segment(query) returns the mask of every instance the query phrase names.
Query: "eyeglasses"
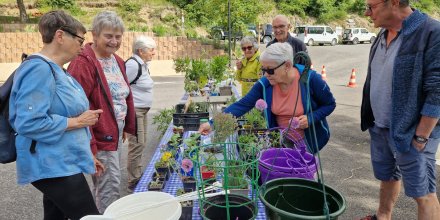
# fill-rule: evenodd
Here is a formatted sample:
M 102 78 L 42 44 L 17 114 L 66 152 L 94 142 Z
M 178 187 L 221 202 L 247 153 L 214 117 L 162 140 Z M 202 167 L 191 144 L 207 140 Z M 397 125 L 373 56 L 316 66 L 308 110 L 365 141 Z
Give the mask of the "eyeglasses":
M 82 46 L 85 40 L 85 38 L 80 36 L 79 36 L 71 31 L 70 31 L 63 26 L 59 29 L 61 30 L 68 33 L 69 34 L 74 37 L 78 38 L 79 40 L 80 46 Z
M 369 14 L 373 12 L 371 11 L 379 5 L 386 2 L 388 0 L 385 0 L 371 5 L 366 5 L 365 10 L 365 12 Z
M 253 46 L 249 46 L 245 47 L 240 48 L 244 51 L 248 50 L 252 50 L 253 48 Z
M 266 69 L 262 68 L 261 69 L 262 73 L 265 74 L 263 73 L 268 73 L 270 75 L 274 75 L 276 69 L 277 69 L 283 65 L 283 63 L 284 65 L 286 61 L 283 62 L 279 65 L 276 67 L 271 69 L 267 68 Z

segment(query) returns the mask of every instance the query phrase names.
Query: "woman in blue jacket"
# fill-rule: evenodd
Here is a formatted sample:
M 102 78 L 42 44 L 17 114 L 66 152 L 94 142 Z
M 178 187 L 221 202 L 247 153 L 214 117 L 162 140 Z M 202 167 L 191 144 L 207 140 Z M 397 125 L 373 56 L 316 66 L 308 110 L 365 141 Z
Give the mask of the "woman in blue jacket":
M 43 42 L 43 47 L 41 51 L 30 56 L 33 58 L 23 62 L 16 72 L 10 98 L 9 119 L 12 126 L 18 134 L 16 140 L 17 158 L 16 162 L 18 183 L 22 185 L 31 183 L 37 189 L 43 193 L 44 220 L 79 219 L 86 215 L 99 214 L 88 185 L 83 173 L 96 173 L 94 159 L 90 147 L 90 141 L 91 135 L 88 127 L 96 123 L 102 110 L 89 110 L 89 102 L 80 84 L 63 69 L 63 65 L 69 62 L 81 52 L 86 30 L 84 26 L 72 17 L 61 11 L 52 11 L 42 16 L 39 22 L 39 29 Z M 102 172 L 103 167 L 98 165 Z
M 294 65 L 292 47 L 287 43 L 275 43 L 266 49 L 259 58 L 262 65 L 261 69 L 264 75 L 252 88 L 248 94 L 238 101 L 225 109 L 224 113 L 230 113 L 237 117 L 241 116 L 249 111 L 254 107 L 257 100 L 263 99 L 267 102 L 267 107 L 264 112 L 269 128 L 278 127 L 289 127 L 289 121 L 292 117 L 296 117 L 299 121 L 299 126 L 296 130 L 304 137 L 310 151 L 314 153 L 323 148 L 329 140 L 330 133 L 326 117 L 332 113 L 336 106 L 335 100 L 327 84 L 315 71 L 311 70 L 300 80 L 303 73 L 304 66 L 300 65 Z M 203 124 L 199 130 L 205 134 L 210 130 L 209 124 Z M 315 141 L 312 126 L 314 124 L 317 140 Z

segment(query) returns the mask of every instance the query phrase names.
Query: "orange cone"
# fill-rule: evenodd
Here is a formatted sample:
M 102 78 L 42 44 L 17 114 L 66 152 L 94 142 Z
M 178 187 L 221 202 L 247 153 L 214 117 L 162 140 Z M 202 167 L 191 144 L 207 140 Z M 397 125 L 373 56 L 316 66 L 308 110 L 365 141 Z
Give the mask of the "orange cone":
M 347 86 L 352 88 L 357 87 L 356 82 L 356 73 L 354 67 L 352 70 L 351 76 L 349 82 Z
M 322 66 L 322 69 L 321 76 L 324 81 L 328 80 L 327 79 L 326 73 L 325 66 Z

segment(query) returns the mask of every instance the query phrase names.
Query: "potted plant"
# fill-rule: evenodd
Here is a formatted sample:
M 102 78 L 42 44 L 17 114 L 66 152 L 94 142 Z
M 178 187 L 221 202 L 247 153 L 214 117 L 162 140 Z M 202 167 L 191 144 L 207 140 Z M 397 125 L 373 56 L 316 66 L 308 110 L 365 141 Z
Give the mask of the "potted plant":
M 157 172 L 162 173 L 168 173 L 172 167 L 172 166 L 175 162 L 175 159 L 171 156 L 173 156 L 173 153 L 169 151 L 165 151 L 162 155 L 160 159 L 160 160 L 155 163 L 155 168 Z
M 165 108 L 165 109 L 159 111 L 159 114 L 153 117 L 153 124 L 156 125 L 157 125 L 157 130 L 163 135 L 166 131 L 168 128 L 170 123 L 173 118 L 173 113 L 175 113 L 175 112 L 174 108 L 169 109 Z
M 193 200 L 188 200 L 190 201 L 186 201 L 180 202 L 182 207 L 182 213 L 180 218 L 178 219 L 181 220 L 191 220 L 192 218 L 193 209 L 194 205 Z M 186 193 L 192 192 L 192 190 L 190 189 L 179 188 L 176 193 L 176 196 L 178 196 L 182 195 Z
M 227 180 L 226 178 L 226 174 L 223 178 L 223 184 L 227 184 L 228 187 L 231 193 L 236 194 L 243 195 L 241 196 L 247 197 L 249 193 L 249 184 L 245 175 L 246 169 L 242 161 L 227 161 L 228 167 L 229 167 L 228 171 Z
M 213 118 L 214 124 L 214 132 L 215 130 L 214 137 L 214 143 L 221 143 L 226 141 L 235 131 L 236 125 L 237 125 L 236 120 L 236 119 L 232 114 L 220 113 L 216 113 Z
M 193 163 L 190 159 L 186 158 L 185 157 L 182 161 L 181 166 L 181 172 L 183 172 L 183 174 L 181 177 L 182 182 L 184 187 L 184 189 L 192 189 L 192 191 L 195 191 L 196 189 L 196 181 L 194 177 L 192 176 L 194 175 L 193 168 Z
M 202 180 L 207 182 L 207 183 L 211 184 L 216 181 L 216 164 L 217 160 L 213 153 L 205 153 L 202 155 L 206 158 L 204 163 L 205 164 L 200 167 L 200 171 Z
M 160 181 L 159 177 L 158 179 L 157 177 L 155 180 L 150 182 L 148 186 L 148 190 L 151 191 L 161 191 L 164 187 L 165 183 L 164 181 Z

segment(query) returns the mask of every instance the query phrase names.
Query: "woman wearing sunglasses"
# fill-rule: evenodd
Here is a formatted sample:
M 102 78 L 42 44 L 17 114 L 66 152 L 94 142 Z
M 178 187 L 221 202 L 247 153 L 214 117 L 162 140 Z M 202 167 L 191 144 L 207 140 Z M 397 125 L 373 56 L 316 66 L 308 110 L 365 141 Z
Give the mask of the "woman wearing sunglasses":
M 314 153 L 323 148 L 328 141 L 330 136 L 329 129 L 326 119 L 334 110 L 336 106 L 335 100 L 326 82 L 322 80 L 321 76 L 311 69 L 304 78 L 300 80 L 304 66 L 293 63 L 293 56 L 292 47 L 287 43 L 275 43 L 266 49 L 260 57 L 261 69 L 264 75 L 252 88 L 246 96 L 226 108 L 224 112 L 233 114 L 234 116 L 239 117 L 243 115 L 254 107 L 257 100 L 264 99 L 267 104 L 267 108 L 264 112 L 269 128 L 278 127 L 289 127 L 289 121 L 292 117 L 296 117 L 299 121 L 299 126 L 297 130 L 306 141 L 311 152 Z M 199 131 L 203 134 L 207 134 L 211 130 L 209 123 L 201 124 Z M 315 142 L 314 134 L 312 130 L 316 131 L 317 142 Z M 315 129 L 309 129 L 314 125 Z
M 242 87 L 242 91 L 241 96 L 245 96 L 256 82 L 257 82 L 260 77 L 259 73 L 260 73 L 261 64 L 259 60 L 260 52 L 258 48 L 258 44 L 254 37 L 244 37 L 241 41 L 241 48 L 244 54 L 244 58 L 236 62 L 237 69 L 236 78 L 240 82 Z

